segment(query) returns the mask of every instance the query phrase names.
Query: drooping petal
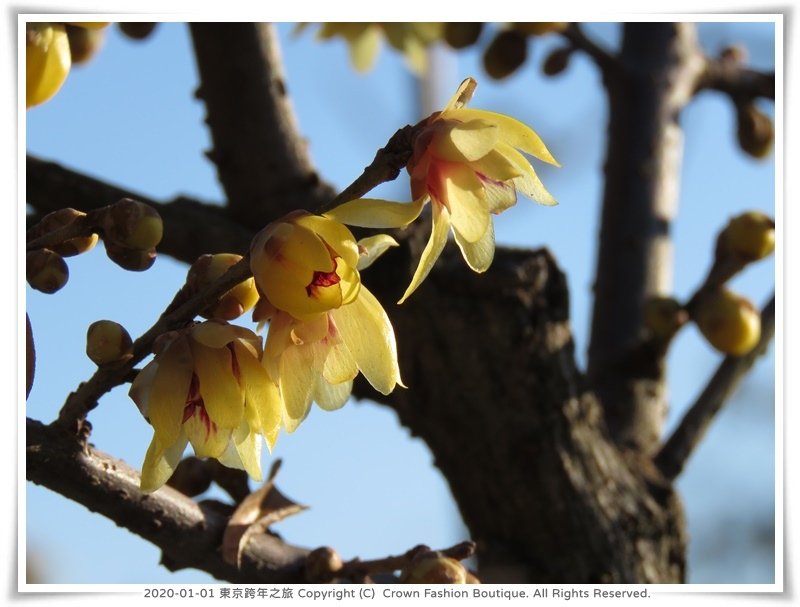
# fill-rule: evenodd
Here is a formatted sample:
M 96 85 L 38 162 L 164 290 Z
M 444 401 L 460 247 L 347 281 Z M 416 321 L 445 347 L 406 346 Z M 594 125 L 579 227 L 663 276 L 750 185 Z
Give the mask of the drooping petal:
M 471 120 L 481 119 L 498 125 L 500 132 L 500 140 L 533 156 L 543 161 L 556 166 L 560 166 L 535 131 L 523 123 L 509 116 L 503 114 L 482 110 L 466 108 L 461 108 L 443 114 L 442 119 L 457 119 L 465 122 Z
M 296 345 L 311 344 L 321 341 L 328 333 L 328 319 L 327 315 L 320 315 L 319 317 L 307 322 L 300 322 L 296 321 L 292 323 L 290 336 L 293 344 Z
M 356 362 L 349 350 L 344 343 L 339 340 L 339 342 L 331 346 L 325 359 L 322 372 L 322 376 L 327 383 L 334 384 L 338 384 L 349 381 L 356 377 L 358 371 L 358 367 Z
M 243 416 L 244 402 L 244 395 L 243 390 L 234 374 L 230 349 L 226 347 L 220 348 L 210 348 L 198 342 L 192 342 L 195 371 L 199 380 L 199 390 L 209 417 L 218 427 L 230 429 L 237 428 Z
M 231 437 L 232 429 L 219 427 L 209 423 L 209 418 L 202 408 L 198 406 L 193 413 L 183 424 L 183 429 L 198 458 L 208 457 L 217 459 L 225 452 Z
M 454 233 L 456 242 L 458 245 L 466 262 L 473 271 L 480 273 L 484 272 L 490 267 L 495 251 L 495 239 L 493 225 L 490 221 L 489 226 L 482 238 L 475 242 L 471 243 L 463 239 L 458 232 Z
M 165 484 L 176 468 L 185 450 L 188 440 L 185 433 L 181 433 L 177 441 L 165 449 L 161 445 L 157 435 L 154 436 L 148 448 L 142 468 L 142 473 L 140 483 L 140 489 L 145 493 L 151 493 Z
M 345 405 L 352 391 L 352 380 L 337 384 L 329 384 L 324 378 L 319 377 L 314 390 L 313 399 L 323 410 L 330 411 L 336 410 Z
M 558 204 L 556 200 L 546 189 L 538 177 L 530 163 L 522 154 L 512 147 L 501 142 L 497 147 L 498 152 L 511 162 L 515 164 L 522 172 L 520 176 L 513 179 L 514 184 L 517 190 L 538 203 L 550 206 Z
M 319 371 L 316 366 L 314 346 L 291 346 L 282 354 L 280 364 L 280 391 L 285 407 L 283 413 L 283 421 L 287 432 L 293 432 L 305 418 L 308 414 L 311 405 L 313 388 Z
M 450 227 L 450 215 L 446 208 L 439 204 L 432 204 L 432 233 L 423 251 L 418 265 L 410 283 L 404 294 L 397 304 L 402 304 L 419 286 L 430 272 L 445 246 Z
M 161 443 L 165 445 L 171 445 L 176 441 L 180 432 L 184 407 L 186 403 L 193 372 L 192 355 L 187 338 L 181 337 L 174 340 L 160 356 L 157 369 L 150 392 L 148 407 L 148 417 Z
M 442 112 L 442 114 L 461 108 L 468 103 L 471 99 L 477 86 L 477 81 L 469 76 L 460 84 L 458 89 L 445 106 Z
M 251 425 L 252 430 L 259 431 L 264 435 L 270 449 L 274 446 L 282 418 L 283 404 L 277 387 L 269 377 L 264 367 L 254 358 L 248 355 L 241 343 L 237 342 L 234 346 L 240 370 L 240 376 L 239 380 L 243 388 L 245 396 L 245 418 Z
M 360 370 L 372 386 L 383 394 L 389 394 L 398 383 L 402 385 L 397 359 L 395 336 L 388 317 L 378 301 L 366 288 L 362 287 L 359 297 L 350 305 L 331 311 L 339 334 L 355 360 Z
M 445 184 L 446 190 L 446 196 L 453 228 L 467 241 L 474 242 L 481 238 L 485 232 L 490 221 L 489 213 L 482 182 L 468 166 L 460 164 L 453 164 L 447 168 Z
M 150 393 L 157 370 L 158 364 L 154 359 L 144 367 L 137 375 L 133 382 L 129 391 L 129 395 L 136 404 L 144 418 L 149 418 L 149 401 Z
M 326 216 L 347 225 L 370 228 L 393 228 L 406 226 L 418 217 L 426 201 L 426 197 L 422 197 L 410 203 L 400 203 L 377 199 L 358 199 L 344 203 L 325 213 Z
M 399 246 L 396 240 L 392 237 L 386 234 L 378 234 L 373 236 L 364 238 L 357 242 L 360 254 L 357 269 L 361 271 L 367 268 L 385 252 L 390 248 Z
M 280 372 L 279 365 L 280 358 L 284 351 L 293 344 L 291 335 L 294 322 L 292 318 L 289 314 L 282 312 L 277 312 L 270 323 L 269 330 L 266 339 L 262 360 L 262 364 L 266 370 L 270 378 L 277 384 Z
M 253 432 L 246 421 L 242 420 L 240 426 L 231 434 L 231 438 L 224 452 L 218 459 L 224 466 L 245 470 L 253 480 L 260 481 L 262 476 L 260 463 L 261 451 L 261 442 L 258 434 Z
M 483 178 L 484 192 L 487 203 L 487 208 L 490 214 L 498 214 L 511 207 L 517 203 L 517 192 L 513 181 L 507 182 L 494 181 L 487 178 Z
M 443 128 L 434 136 L 432 143 L 434 155 L 438 158 L 452 162 L 469 162 L 477 160 L 489 153 L 495 147 L 500 135 L 500 130 L 495 124 L 482 120 L 473 120 L 465 123 L 454 122 L 447 128 Z

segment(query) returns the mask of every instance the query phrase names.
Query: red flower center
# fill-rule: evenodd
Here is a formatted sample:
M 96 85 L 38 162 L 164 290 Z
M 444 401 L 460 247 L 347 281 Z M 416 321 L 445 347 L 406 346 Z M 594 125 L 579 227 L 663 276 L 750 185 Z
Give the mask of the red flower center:
M 333 286 L 339 283 L 341 279 L 335 271 L 325 272 L 315 271 L 311 283 L 305 287 L 308 297 L 313 297 L 316 289 Z

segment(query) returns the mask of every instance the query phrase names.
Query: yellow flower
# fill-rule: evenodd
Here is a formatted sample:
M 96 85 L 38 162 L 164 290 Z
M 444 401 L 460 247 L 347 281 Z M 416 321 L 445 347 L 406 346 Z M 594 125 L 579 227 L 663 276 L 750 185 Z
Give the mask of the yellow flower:
M 263 297 L 254 311 L 254 321 L 271 321 L 264 351 L 263 363 L 270 377 L 278 383 L 284 404 L 284 427 L 292 432 L 307 415 L 313 400 L 328 411 L 343 406 L 350 394 L 353 379 L 360 370 L 375 389 L 386 395 L 401 383 L 394 334 L 390 321 L 377 299 L 361 284 L 359 270 L 365 268 L 388 246 L 396 244 L 389 236 L 381 235 L 358 242 L 344 225 L 328 218 L 299 211 L 290 214 L 266 227 L 255 237 L 251 246 L 251 266 L 257 286 Z
M 381 45 L 381 39 L 385 37 L 389 44 L 404 55 L 408 66 L 415 74 L 424 74 L 427 68 L 427 56 L 426 47 L 442 37 L 443 24 L 436 22 L 407 22 L 367 23 L 363 22 L 353 23 L 329 22 L 323 23 L 318 33 L 318 39 L 327 40 L 337 36 L 343 38 L 349 45 L 351 61 L 357 71 L 366 72 L 373 67 Z
M 71 57 L 66 30 L 64 24 L 48 23 L 28 23 L 26 34 L 26 104 L 28 108 L 43 103 L 53 97 L 61 87 L 66 79 L 71 66 Z
M 350 201 L 330 211 L 327 215 L 345 224 L 363 227 L 401 227 L 416 219 L 426 201 L 432 202 L 432 233 L 410 284 L 399 303 L 404 301 L 427 276 L 444 247 L 451 229 L 466 261 L 475 272 L 486 272 L 493 258 L 495 245 L 491 214 L 498 214 L 517 203 L 517 191 L 542 204 L 552 205 L 557 203 L 540 181 L 530 163 L 519 150 L 551 164 L 559 166 L 538 135 L 530 128 L 511 117 L 488 111 L 464 108 L 478 83 L 468 77 L 441 113 L 434 113 L 416 136 L 412 155 L 407 165 L 414 202 L 409 204 L 370 199 Z
M 164 484 L 174 471 L 187 444 L 191 443 L 197 457 L 213 457 L 227 466 L 246 470 L 253 479 L 261 480 L 260 455 L 261 445 L 258 435 L 262 433 L 271 449 L 275 442 L 282 416 L 282 406 L 277 387 L 269 378 L 260 361 L 262 356 L 261 339 L 251 331 L 216 320 L 195 325 L 188 330 L 167 334 L 161 339 L 154 360 L 144 367 L 132 384 L 130 395 L 156 431 L 143 463 L 141 487 L 144 492 L 152 492 Z

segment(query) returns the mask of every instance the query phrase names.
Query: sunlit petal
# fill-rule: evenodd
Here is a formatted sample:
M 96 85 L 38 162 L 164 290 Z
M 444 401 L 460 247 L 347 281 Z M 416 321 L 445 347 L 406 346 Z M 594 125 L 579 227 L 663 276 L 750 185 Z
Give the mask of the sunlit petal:
M 158 363 L 154 360 L 145 366 L 137 375 L 133 382 L 129 391 L 129 395 L 134 401 L 142 414 L 145 418 L 149 418 L 149 398 L 153 383 L 158 367 Z
M 265 369 L 256 359 L 247 355 L 241 343 L 236 343 L 235 347 L 240 369 L 240 379 L 245 395 L 245 419 L 251 424 L 251 428 L 261 431 L 264 435 L 271 450 L 274 444 L 282 418 L 282 410 L 283 406 L 277 386 L 270 380 Z
M 446 104 L 442 113 L 448 112 L 461 108 L 468 103 L 471 99 L 477 86 L 477 81 L 470 77 L 461 82 L 456 92 Z
M 432 143 L 434 154 L 438 158 L 453 162 L 469 162 L 477 160 L 489 153 L 496 146 L 500 133 L 499 128 L 494 124 L 481 120 L 473 120 L 466 123 L 455 123 L 435 134 Z
M 349 38 L 351 44 L 349 49 L 352 64 L 358 72 L 366 72 L 372 68 L 377 57 L 380 47 L 380 33 L 376 27 L 371 25 L 366 28 L 359 35 L 350 37 Z
M 500 139 L 506 143 L 543 161 L 556 166 L 561 166 L 554 158 L 536 132 L 525 124 L 509 116 L 503 114 L 482 110 L 466 108 L 460 108 L 447 113 L 443 118 L 460 120 L 464 122 L 479 119 L 498 125 L 500 132 Z
M 511 162 L 512 162 L 522 171 L 522 175 L 513 179 L 514 184 L 518 191 L 526 196 L 539 203 L 550 206 L 558 204 L 553 197 L 546 189 L 538 177 L 530 163 L 524 156 L 515 149 L 508 145 L 501 142 L 497 145 L 497 150 Z
M 160 446 L 158 436 L 154 435 L 146 454 L 142 469 L 140 487 L 143 493 L 151 493 L 164 485 L 176 469 L 188 442 L 188 440 L 182 432 L 178 440 L 165 449 Z
M 446 180 L 447 198 L 450 212 L 450 216 L 454 230 L 458 231 L 464 239 L 470 242 L 474 242 L 481 238 L 485 232 L 490 221 L 488 207 L 483 190 L 483 183 L 468 166 L 460 164 L 454 164 L 447 169 Z
M 312 393 L 317 373 L 314 348 L 310 346 L 291 346 L 283 353 L 280 363 L 280 391 L 285 406 L 283 420 L 287 432 L 293 432 L 305 418 L 309 412 L 312 399 Z
M 314 400 L 323 410 L 330 411 L 336 410 L 345 405 L 352 391 L 352 380 L 337 384 L 330 384 L 321 377 L 319 377 L 315 387 L 313 396 Z
M 410 203 L 400 203 L 377 199 L 358 199 L 344 203 L 325 213 L 326 216 L 348 225 L 369 228 L 393 228 L 406 226 L 418 217 L 424 205 L 426 196 Z
M 192 342 L 192 351 L 194 355 L 195 371 L 199 380 L 199 390 L 210 418 L 218 427 L 232 429 L 238 427 L 243 415 L 244 393 L 234 374 L 230 348 L 210 348 L 197 342 Z
M 150 393 L 148 417 L 156 432 L 162 444 L 167 445 L 174 443 L 178 438 L 185 405 L 192 377 L 192 354 L 186 338 L 182 337 L 173 341 L 159 358 L 158 366 Z
M 506 181 L 521 176 L 524 171 L 498 151 L 493 149 L 484 156 L 470 164 L 471 169 L 480 174 L 493 180 L 500 181 Z
M 332 221 L 329 217 L 309 214 L 296 219 L 297 224 L 316 234 L 331 248 L 336 251 L 336 256 L 341 256 L 350 266 L 356 266 L 358 258 L 358 252 L 353 234 L 342 222 Z M 330 260 L 330 250 L 328 256 Z
M 357 269 L 361 271 L 367 268 L 385 252 L 390 248 L 399 246 L 396 240 L 392 237 L 386 234 L 378 234 L 373 236 L 364 238 L 358 241 L 358 246 L 360 254 Z
M 438 204 L 432 205 L 432 221 L 433 227 L 431 235 L 423 251 L 418 265 L 410 283 L 404 294 L 397 304 L 401 304 L 415 291 L 428 275 L 442 251 L 447 241 L 450 225 L 450 217 L 446 208 Z
M 351 304 L 331 312 L 339 334 L 355 360 L 360 370 L 372 386 L 384 395 L 390 393 L 399 382 L 402 386 L 398 365 L 394 333 L 388 317 L 378 301 L 366 288 L 362 287 L 360 296 Z
M 455 232 L 455 240 L 459 247 L 466 262 L 473 271 L 480 273 L 485 272 L 490 266 L 493 259 L 495 248 L 495 240 L 493 226 L 491 222 L 482 238 L 475 242 L 471 243 L 463 239 L 458 232 Z

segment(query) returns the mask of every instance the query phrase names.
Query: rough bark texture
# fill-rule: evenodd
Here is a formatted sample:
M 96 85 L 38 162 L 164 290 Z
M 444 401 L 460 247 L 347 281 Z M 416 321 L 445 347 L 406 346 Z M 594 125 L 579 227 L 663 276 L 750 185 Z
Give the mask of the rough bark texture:
M 625 25 L 619 61 L 605 74 L 609 100 L 609 135 L 607 139 L 606 168 L 588 368 L 589 379 L 604 407 L 612 436 L 620 445 L 649 453 L 657 448 L 666 411 L 663 359 L 657 356 L 643 362 L 639 357 L 628 358 L 641 334 L 643 304 L 648 296 L 670 294 L 672 254 L 669 230 L 677 202 L 682 141 L 682 134 L 678 122 L 679 113 L 691 97 L 705 64 L 697 44 L 694 24 L 638 23 Z

